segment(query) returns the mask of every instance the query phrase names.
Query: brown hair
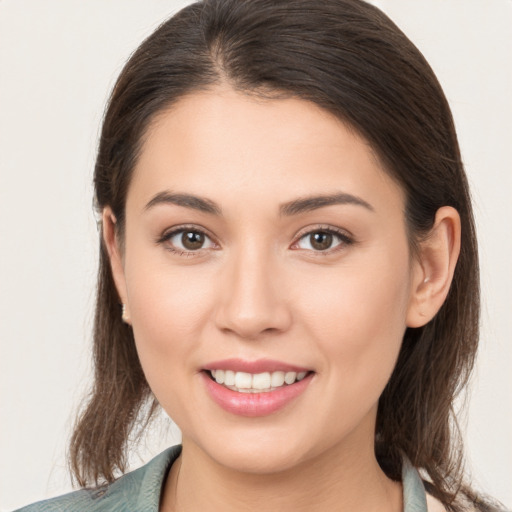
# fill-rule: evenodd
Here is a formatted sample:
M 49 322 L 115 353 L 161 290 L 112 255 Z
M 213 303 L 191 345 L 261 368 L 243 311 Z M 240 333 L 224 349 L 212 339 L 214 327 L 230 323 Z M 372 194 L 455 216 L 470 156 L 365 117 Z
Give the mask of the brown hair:
M 437 209 L 448 204 L 460 213 L 462 228 L 462 247 L 449 295 L 435 318 L 422 328 L 407 329 L 394 372 L 379 401 L 375 447 L 379 462 L 389 477 L 399 480 L 403 454 L 417 467 L 425 469 L 431 481 L 431 491 L 451 510 L 460 510 L 456 498 L 462 486 L 462 450 L 453 408 L 454 398 L 467 381 L 473 365 L 478 339 L 479 311 L 479 280 L 477 248 L 469 193 L 450 109 L 437 79 L 423 56 L 389 18 L 376 8 L 360 0 L 207 0 L 189 5 L 158 28 L 129 59 L 112 92 L 103 125 L 95 170 L 96 208 L 111 207 L 117 219 L 118 234 L 122 237 L 126 194 L 144 135 L 155 116 L 187 94 L 224 83 L 245 94 L 295 97 L 316 103 L 347 123 L 369 142 L 381 161 L 406 193 L 406 217 L 412 245 L 431 229 Z M 135 348 L 131 327 L 123 324 L 106 248 L 101 242 L 94 338 L 95 382 L 87 405 L 78 419 L 70 445 L 70 466 L 80 485 L 114 479 L 115 471 L 125 471 L 129 435 L 138 424 L 143 429 L 159 407 L 146 381 Z M 470 489 L 463 492 L 473 499 Z

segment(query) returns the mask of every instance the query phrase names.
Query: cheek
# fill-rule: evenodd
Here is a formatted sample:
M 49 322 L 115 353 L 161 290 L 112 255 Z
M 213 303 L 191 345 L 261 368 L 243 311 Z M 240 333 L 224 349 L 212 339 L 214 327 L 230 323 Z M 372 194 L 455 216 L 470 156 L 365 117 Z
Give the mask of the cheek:
M 344 375 L 362 382 L 371 374 L 387 380 L 393 369 L 406 326 L 406 315 L 410 289 L 409 264 L 406 250 L 396 252 L 380 253 L 379 258 L 360 258 L 356 264 L 341 267 L 322 276 L 316 274 L 309 283 L 304 283 L 294 294 L 302 305 L 300 317 L 306 329 L 310 331 L 310 336 L 320 344 L 326 368 L 336 362 L 341 369 L 338 375 L 341 379 Z
M 129 300 L 136 347 L 145 376 L 154 395 L 163 408 L 181 428 L 187 429 L 190 422 L 190 397 L 193 396 L 195 379 L 190 378 L 197 370 L 197 354 L 200 353 L 203 342 L 204 319 L 207 311 L 212 303 L 211 290 L 203 284 L 209 280 L 196 269 L 192 271 L 170 269 L 169 265 L 159 266 L 157 262 L 152 265 L 137 264 L 134 260 L 131 273 L 129 266 L 127 274 L 127 287 L 130 293 Z
M 199 267 L 173 268 L 166 260 L 165 254 L 162 258 L 144 258 L 144 254 L 133 254 L 132 261 L 126 263 L 127 288 L 130 310 L 138 353 L 145 372 L 163 376 L 170 375 L 170 368 L 185 369 L 184 365 L 193 363 L 191 356 L 199 345 L 206 311 L 211 307 L 213 300 L 211 287 L 204 286 L 211 281 L 211 275 L 206 275 Z

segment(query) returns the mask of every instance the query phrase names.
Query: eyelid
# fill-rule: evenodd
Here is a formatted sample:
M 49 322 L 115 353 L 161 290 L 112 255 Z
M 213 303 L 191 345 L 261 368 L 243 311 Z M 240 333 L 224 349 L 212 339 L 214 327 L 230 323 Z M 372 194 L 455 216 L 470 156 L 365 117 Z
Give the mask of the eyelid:
M 204 235 L 215 245 L 219 246 L 214 237 L 205 229 L 199 226 L 191 224 L 180 225 L 174 226 L 165 230 L 156 240 L 156 244 L 164 244 L 177 234 L 188 231 L 200 233 Z M 170 246 L 166 248 L 173 253 L 178 253 L 181 255 L 195 255 L 200 253 L 205 250 L 212 249 L 210 248 L 201 248 L 193 251 Z
M 294 241 L 290 247 L 293 250 L 303 250 L 320 255 L 328 255 L 356 242 L 352 234 L 345 230 L 331 225 L 318 225 L 316 226 L 309 226 L 302 229 L 295 236 Z M 332 234 L 340 239 L 341 243 L 327 250 L 316 250 L 294 248 L 304 237 L 319 232 L 323 232 Z M 171 227 L 164 231 L 162 235 L 157 238 L 156 243 L 161 244 L 168 242 L 171 238 L 180 233 L 188 231 L 200 233 L 206 236 L 218 249 L 218 245 L 214 236 L 210 234 L 208 230 L 199 226 L 192 224 L 185 224 Z M 206 250 L 212 249 L 211 247 L 205 248 L 200 248 L 196 250 L 188 250 L 175 247 L 166 247 L 170 252 L 191 256 L 198 255 Z
M 314 251 L 298 248 L 294 250 L 306 250 L 319 255 L 328 255 L 347 246 L 355 243 L 354 236 L 346 230 L 329 225 L 318 225 L 316 226 L 309 226 L 301 230 L 296 236 L 291 248 L 295 246 L 306 236 L 319 232 L 324 232 L 332 234 L 340 239 L 341 243 L 331 248 L 324 251 Z

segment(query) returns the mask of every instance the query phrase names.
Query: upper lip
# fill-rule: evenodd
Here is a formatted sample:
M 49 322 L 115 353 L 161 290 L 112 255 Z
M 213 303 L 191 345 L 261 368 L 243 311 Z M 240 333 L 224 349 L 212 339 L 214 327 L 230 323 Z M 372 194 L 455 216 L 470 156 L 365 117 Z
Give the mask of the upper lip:
M 236 372 L 245 372 L 255 374 L 267 372 L 271 373 L 276 371 L 291 372 L 308 372 L 310 369 L 275 360 L 267 359 L 260 359 L 251 361 L 240 359 L 232 358 L 212 362 L 203 367 L 204 370 L 215 370 L 219 369 L 226 370 L 230 370 Z

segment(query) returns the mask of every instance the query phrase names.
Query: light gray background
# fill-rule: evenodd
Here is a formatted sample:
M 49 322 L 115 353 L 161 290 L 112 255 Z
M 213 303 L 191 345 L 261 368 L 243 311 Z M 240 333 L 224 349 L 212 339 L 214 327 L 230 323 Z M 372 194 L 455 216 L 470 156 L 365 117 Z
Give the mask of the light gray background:
M 92 207 L 91 177 L 98 131 L 107 94 L 129 53 L 163 20 L 187 2 L 175 0 L 0 0 L 0 474 L 0 510 L 9 510 L 23 504 L 71 490 L 65 464 L 65 449 L 74 412 L 90 378 L 89 348 L 95 280 L 97 233 Z M 465 434 L 475 484 L 512 506 L 512 342 L 512 200 L 512 1 L 504 0 L 375 0 L 421 49 L 437 73 L 452 106 L 474 197 L 481 247 L 482 285 L 484 300 L 482 344 L 470 399 Z M 155 428 L 132 465 L 140 464 L 178 438 L 176 428 L 168 435 Z

